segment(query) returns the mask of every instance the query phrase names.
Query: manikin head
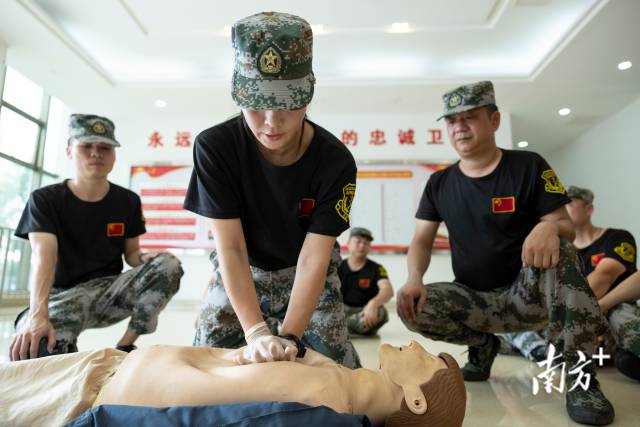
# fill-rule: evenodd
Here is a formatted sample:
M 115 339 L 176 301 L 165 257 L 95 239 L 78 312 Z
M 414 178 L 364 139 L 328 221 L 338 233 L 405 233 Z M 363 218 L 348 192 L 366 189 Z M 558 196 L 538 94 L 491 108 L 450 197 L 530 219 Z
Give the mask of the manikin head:
M 464 418 L 466 405 L 466 392 L 463 379 L 458 365 L 451 355 L 444 353 L 435 356 L 426 351 L 419 343 L 413 341 L 407 346 L 396 347 L 386 344 L 381 345 L 379 349 L 380 366 L 383 374 L 389 381 L 402 388 L 404 396 L 400 409 L 387 418 L 384 426 L 418 426 L 441 427 L 460 427 Z

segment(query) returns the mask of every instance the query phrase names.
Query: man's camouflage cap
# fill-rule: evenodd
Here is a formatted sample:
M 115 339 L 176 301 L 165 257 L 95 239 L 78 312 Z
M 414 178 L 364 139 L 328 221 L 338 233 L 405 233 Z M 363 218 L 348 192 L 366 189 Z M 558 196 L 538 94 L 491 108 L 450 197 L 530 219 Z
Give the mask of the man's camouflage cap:
M 574 186 L 570 186 L 567 191 L 567 196 L 571 198 L 577 198 L 582 200 L 588 204 L 592 204 L 594 199 L 594 194 L 591 190 Z
M 112 121 L 107 118 L 95 115 L 85 114 L 71 114 L 69 121 L 69 144 L 73 141 L 80 143 L 102 143 L 119 147 L 120 143 L 115 138 L 114 132 L 115 127 Z
M 352 227 L 350 231 L 350 235 L 349 236 L 350 238 L 356 236 L 364 237 L 370 241 L 372 241 L 373 237 L 371 231 L 365 228 L 361 227 Z
M 232 97 L 239 107 L 254 110 L 293 110 L 302 108 L 309 104 L 313 96 L 315 79 L 312 69 L 312 47 L 313 39 L 311 26 L 302 18 L 289 14 L 274 12 L 262 12 L 240 20 L 232 27 L 232 42 L 235 53 L 235 61 L 232 85 Z
M 443 115 L 436 120 L 439 120 L 444 117 L 466 111 L 483 106 L 496 104 L 493 85 L 491 81 L 481 81 L 475 83 L 464 85 L 445 93 L 442 97 L 444 108 Z

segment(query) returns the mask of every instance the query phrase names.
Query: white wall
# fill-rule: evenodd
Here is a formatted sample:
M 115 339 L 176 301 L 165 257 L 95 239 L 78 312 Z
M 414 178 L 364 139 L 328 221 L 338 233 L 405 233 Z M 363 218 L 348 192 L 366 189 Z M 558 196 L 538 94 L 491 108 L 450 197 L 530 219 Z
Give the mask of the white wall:
M 4 80 L 4 73 L 3 71 L 6 64 L 5 65 L 6 53 L 7 49 L 6 45 L 2 39 L 0 39 L 0 92 L 2 91 Z
M 405 284 L 408 276 L 407 272 L 406 255 L 402 254 L 386 254 L 384 255 L 372 253 L 369 257 L 373 260 L 384 266 L 387 271 L 394 290 L 397 291 L 401 286 Z M 451 258 L 449 252 L 437 251 L 432 254 L 431 262 L 427 272 L 424 277 L 424 282 L 427 283 L 443 281 L 452 281 L 454 277 L 451 265 Z
M 592 220 L 595 225 L 601 226 L 628 229 L 640 242 L 640 186 L 640 97 L 626 107 L 583 134 L 576 140 L 548 156 L 547 159 L 556 170 L 565 186 L 574 185 L 591 189 L 595 194 L 595 210 Z

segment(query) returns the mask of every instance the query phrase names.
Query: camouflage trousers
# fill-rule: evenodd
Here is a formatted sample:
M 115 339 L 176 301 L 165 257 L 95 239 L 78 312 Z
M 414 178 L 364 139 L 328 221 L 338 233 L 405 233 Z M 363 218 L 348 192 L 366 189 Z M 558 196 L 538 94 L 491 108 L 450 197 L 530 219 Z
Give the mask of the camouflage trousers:
M 77 351 L 77 336 L 86 329 L 108 327 L 130 316 L 128 329 L 140 335 L 154 332 L 157 326 L 159 314 L 178 290 L 183 271 L 177 258 L 167 255 L 159 255 L 148 262 L 119 275 L 96 278 L 79 284 L 69 289 L 52 289 L 49 301 L 49 318 L 56 331 L 56 344 L 52 354 L 63 354 Z M 28 325 L 29 311 L 28 307 L 16 318 L 16 332 L 21 332 Z
M 640 307 L 635 303 L 623 303 L 609 310 L 606 317 L 608 321 L 609 332 L 617 347 L 630 352 L 640 357 Z M 528 331 L 524 332 L 512 333 L 501 336 L 501 339 L 527 357 L 531 350 L 539 346 L 546 346 L 545 331 Z
M 336 271 L 341 260 L 339 251 L 336 247 L 332 254 L 323 292 L 302 338 L 304 344 L 349 368 L 361 367 L 359 357 L 348 336 L 340 289 L 341 285 Z M 218 258 L 215 250 L 210 256 L 214 269 L 214 276 L 209 286 L 201 309 L 193 343 L 196 346 L 202 346 L 228 348 L 237 348 L 245 345 L 243 330 L 224 288 Z M 255 267 L 250 267 L 262 314 L 272 333 L 277 334 L 279 324 L 284 320 L 295 276 L 296 266 L 274 271 L 265 271 Z
M 363 324 L 361 314 L 364 307 L 353 307 L 345 304 L 344 309 L 348 331 L 353 334 L 365 335 L 370 336 L 375 335 L 378 330 L 389 320 L 387 309 L 383 306 L 378 307 L 377 315 L 379 320 L 369 327 L 367 327 Z
M 523 268 L 512 285 L 489 291 L 477 291 L 459 283 L 440 282 L 425 285 L 428 300 L 414 322 L 407 324 L 408 328 L 436 340 L 472 346 L 480 346 L 486 343 L 491 333 L 502 333 L 546 328 L 550 342 L 569 359 L 577 358 L 577 350 L 589 355 L 593 354 L 595 337 L 604 330 L 605 324 L 594 295 L 580 271 L 576 254 L 572 245 L 567 240 L 560 240 L 560 263 L 552 269 Z

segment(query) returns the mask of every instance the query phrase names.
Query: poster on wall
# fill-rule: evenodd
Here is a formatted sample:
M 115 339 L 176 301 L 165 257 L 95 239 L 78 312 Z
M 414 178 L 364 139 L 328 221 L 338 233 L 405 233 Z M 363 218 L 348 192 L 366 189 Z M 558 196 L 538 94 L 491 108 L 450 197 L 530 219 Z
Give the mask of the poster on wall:
M 205 219 L 182 208 L 192 170 L 192 166 L 131 166 L 130 189 L 140 195 L 142 202 L 142 207 L 146 222 L 147 233 L 139 237 L 141 248 L 213 249 L 213 239 L 207 227 Z
M 406 252 L 412 239 L 415 225 L 415 214 L 426 183 L 429 177 L 433 172 L 447 167 L 450 163 L 388 164 L 359 164 L 356 182 L 356 192 L 351 211 L 350 224 L 354 227 L 364 227 L 370 229 L 374 237 L 371 247 L 372 251 L 383 251 Z M 448 233 L 443 222 L 437 233 L 433 248 L 437 250 L 450 250 Z M 347 231 L 340 236 L 339 240 L 344 250 L 348 235 Z

